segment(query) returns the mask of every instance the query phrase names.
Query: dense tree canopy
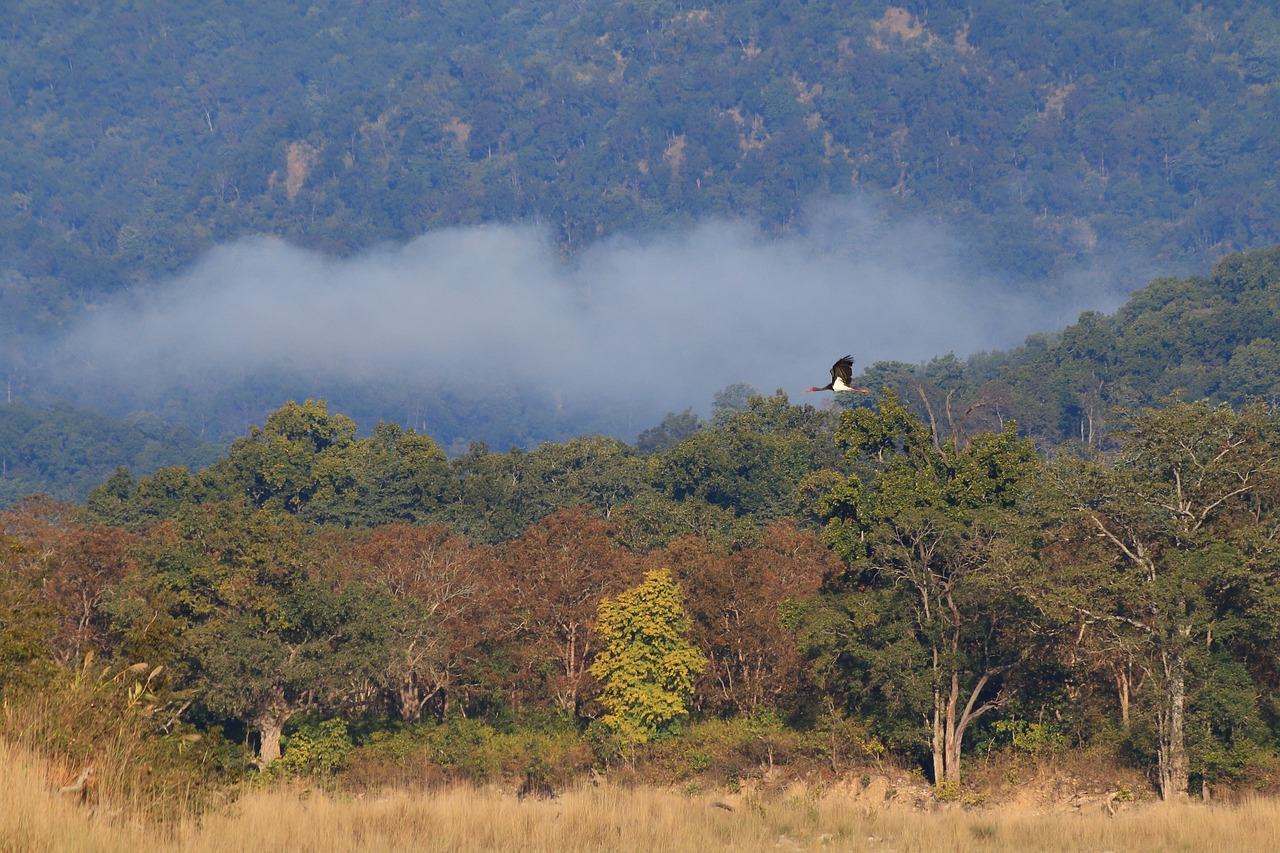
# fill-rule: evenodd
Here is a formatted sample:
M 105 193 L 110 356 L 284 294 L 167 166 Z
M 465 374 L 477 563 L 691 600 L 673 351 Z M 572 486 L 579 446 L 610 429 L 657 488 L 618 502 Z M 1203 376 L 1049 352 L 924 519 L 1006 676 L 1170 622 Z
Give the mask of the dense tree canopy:
M 1260 406 L 1240 411 L 1198 403 L 1139 413 L 1128 425 L 1115 458 L 1061 465 L 1064 493 L 1077 517 L 1076 554 L 1068 563 L 1069 605 L 1086 624 L 1108 623 L 1109 632 L 1129 639 L 1124 652 L 1144 658 L 1158 696 L 1154 731 L 1160 787 L 1166 799 L 1185 792 L 1192 772 L 1206 780 L 1225 770 L 1201 759 L 1193 767 L 1189 744 L 1199 744 L 1201 754 L 1213 750 L 1212 739 L 1223 738 L 1228 752 L 1234 739 L 1249 737 L 1248 717 L 1257 714 L 1246 697 L 1241 720 L 1233 725 L 1206 718 L 1203 727 L 1188 728 L 1188 704 L 1233 692 L 1212 681 L 1212 670 L 1233 666 L 1221 643 L 1247 643 L 1256 591 L 1272 581 L 1276 555 L 1272 540 L 1280 485 L 1274 417 Z
M 1097 446 L 1115 431 L 1115 409 L 1153 406 L 1172 396 L 1189 401 L 1204 399 L 1237 407 L 1259 401 L 1273 405 L 1277 399 L 1276 329 L 1280 327 L 1280 247 L 1224 257 L 1207 277 L 1161 278 L 1136 291 L 1114 315 L 1086 312 L 1076 323 L 1054 333 L 1030 336 L 1022 347 L 1003 352 L 977 354 L 964 361 L 948 356 L 915 366 L 898 363 L 875 363 L 854 380 L 866 387 L 890 386 L 920 417 L 928 419 L 931 408 L 945 433 L 1000 429 L 1004 420 L 1017 420 L 1021 431 L 1045 448 L 1074 440 Z
M 831 687 L 846 691 L 854 704 L 865 709 L 890 707 L 927 721 L 927 737 L 911 738 L 928 744 L 935 779 L 959 783 L 961 747 L 967 729 L 982 715 L 1006 703 L 1015 681 L 1007 676 L 1043 638 L 1036 638 L 1027 582 L 1032 561 L 1031 537 L 1027 530 L 1037 459 L 1029 441 L 1017 437 L 1013 421 L 1000 433 L 980 433 L 964 446 L 954 439 L 940 440 L 935 427 L 917 420 L 887 391 L 877 413 L 862 407 L 846 414 L 836 436 L 854 462 L 868 461 L 870 478 L 851 475 L 820 498 L 818 513 L 827 520 L 824 536 L 851 568 L 832 605 L 836 610 L 815 615 L 811 649 L 830 671 Z
M 922 768 L 944 793 L 965 782 L 961 767 L 974 743 L 1113 745 L 1168 797 L 1235 782 L 1273 753 L 1276 736 L 1277 550 L 1280 432 L 1273 407 L 1171 401 L 1107 419 L 1103 436 L 1042 457 L 1011 419 L 998 429 L 977 429 L 953 408 L 936 411 L 922 381 L 915 392 L 923 417 L 886 387 L 867 405 L 824 411 L 758 396 L 648 457 L 601 438 L 500 455 L 479 447 L 451 462 L 426 438 L 387 424 L 365 438 L 321 401 L 287 404 L 202 470 L 166 469 L 140 480 L 118 471 L 78 506 L 31 498 L 3 514 L 0 665 L 14 697 L 95 655 L 126 668 L 146 660 L 149 689 L 161 691 L 194 735 L 238 732 L 255 764 L 269 766 L 291 726 L 329 717 L 371 727 L 452 727 L 459 721 L 558 720 L 609 753 L 602 729 L 633 745 L 663 734 L 681 717 L 747 719 L 770 757 L 777 726 L 818 727 L 846 752 L 878 744 Z

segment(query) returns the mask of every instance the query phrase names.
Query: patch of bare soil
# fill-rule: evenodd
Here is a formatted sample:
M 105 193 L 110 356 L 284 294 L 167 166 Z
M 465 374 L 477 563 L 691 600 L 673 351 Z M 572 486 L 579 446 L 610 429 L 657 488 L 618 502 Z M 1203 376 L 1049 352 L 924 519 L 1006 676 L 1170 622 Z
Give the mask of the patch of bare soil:
M 1004 756 L 986 761 L 976 760 L 971 763 L 961 795 L 973 804 L 1036 814 L 1075 812 L 1084 814 L 1102 812 L 1113 814 L 1159 799 L 1148 778 L 1136 769 L 1119 765 L 1108 755 L 1090 752 L 1039 760 L 1021 756 Z

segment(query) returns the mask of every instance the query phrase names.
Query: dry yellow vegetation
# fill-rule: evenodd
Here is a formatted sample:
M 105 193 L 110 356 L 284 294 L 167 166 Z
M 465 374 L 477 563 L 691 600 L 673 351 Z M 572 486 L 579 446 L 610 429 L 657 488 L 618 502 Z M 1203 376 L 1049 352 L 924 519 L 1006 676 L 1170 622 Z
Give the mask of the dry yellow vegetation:
M 657 789 L 585 784 L 554 799 L 520 799 L 500 791 L 459 786 L 424 794 L 397 792 L 344 798 L 298 788 L 253 791 L 197 819 L 153 823 L 134 809 L 115 810 L 102 792 L 84 802 L 58 794 L 49 765 L 20 748 L 0 742 L 0 851 L 57 851 L 63 853 L 126 851 L 362 851 L 698 851 L 862 850 L 883 851 L 1263 851 L 1280 850 L 1280 802 L 1255 798 L 1231 805 L 1142 806 L 1109 816 L 1104 812 L 1077 813 L 1004 808 L 916 810 L 908 806 L 876 807 L 840 788 L 800 791 L 767 797 L 692 795 Z

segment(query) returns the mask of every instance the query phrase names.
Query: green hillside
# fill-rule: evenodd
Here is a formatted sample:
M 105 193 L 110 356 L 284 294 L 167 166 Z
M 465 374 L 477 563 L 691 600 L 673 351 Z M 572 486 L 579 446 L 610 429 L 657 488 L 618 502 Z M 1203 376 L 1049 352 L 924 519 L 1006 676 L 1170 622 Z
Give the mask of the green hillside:
M 724 214 L 785 231 L 812 199 L 866 191 L 894 209 L 964 224 L 984 263 L 1039 287 L 1096 258 L 1138 255 L 1178 274 L 1207 266 L 1225 252 L 1280 242 L 1280 191 L 1272 174 L 1280 152 L 1273 121 L 1280 103 L 1280 20 L 1269 2 L 1045 3 L 1032 14 L 1019 2 L 866 3 L 772 2 L 562 4 L 545 0 L 500 3 L 181 3 L 121 0 L 85 5 L 13 0 L 1 9 L 0 190 L 9 213 L 0 218 L 1 328 L 50 329 L 106 297 L 177 270 L 217 243 L 266 232 L 337 255 L 461 223 L 535 221 L 550 230 L 568 253 L 599 238 Z
M 940 415 L 950 393 L 951 409 L 957 413 L 973 407 L 971 428 L 998 428 L 1003 420 L 1015 419 L 1021 430 L 1047 447 L 1073 440 L 1095 443 L 1116 423 L 1117 411 L 1155 405 L 1167 398 L 1210 401 L 1238 407 L 1259 401 L 1274 406 L 1280 395 L 1280 247 L 1225 257 L 1208 276 L 1157 279 L 1138 291 L 1114 314 L 1090 312 L 1059 332 L 1031 335 L 1024 346 L 1003 352 L 981 353 L 962 361 L 948 355 L 917 366 L 882 361 L 871 366 L 855 381 L 868 387 L 891 387 L 925 413 L 917 387 L 927 390 Z
M 172 465 L 202 466 L 211 463 L 225 447 L 225 442 L 204 439 L 153 414 L 120 419 L 63 404 L 37 410 L 19 402 L 0 406 L 0 508 L 28 495 L 45 494 L 66 501 L 82 501 L 89 490 L 106 480 L 116 468 L 121 466 L 144 474 Z

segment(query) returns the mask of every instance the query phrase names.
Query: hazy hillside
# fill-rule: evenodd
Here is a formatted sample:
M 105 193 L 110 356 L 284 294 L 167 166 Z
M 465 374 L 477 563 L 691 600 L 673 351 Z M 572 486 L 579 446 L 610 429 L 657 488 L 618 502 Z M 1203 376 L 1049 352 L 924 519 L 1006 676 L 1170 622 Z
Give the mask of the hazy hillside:
M 915 365 L 881 361 L 868 367 L 856 381 L 866 386 L 895 388 L 904 399 L 913 400 L 922 386 L 942 412 L 948 392 L 955 412 L 977 405 L 970 427 L 996 429 L 1003 419 L 1016 418 L 1021 431 L 1047 446 L 1074 439 L 1094 443 L 1116 424 L 1119 411 L 1157 405 L 1164 399 L 1202 400 L 1239 407 L 1260 401 L 1274 406 L 1280 395 L 1280 246 L 1226 257 L 1207 275 L 1158 278 L 1139 290 L 1115 313 L 1088 312 L 1058 332 L 1029 336 L 1025 344 L 1008 350 L 976 354 L 963 361 L 948 355 Z
M 862 190 L 889 196 L 892 205 L 971 223 L 985 259 L 1037 281 L 1094 256 L 1139 250 L 1167 266 L 1203 265 L 1225 251 L 1280 241 L 1277 186 L 1265 177 L 1280 154 L 1271 128 L 1280 89 L 1280 24 L 1270 3 L 1049 3 L 1031 15 L 1017 2 L 867 3 L 601 3 L 578 7 L 541 0 L 487 4 L 315 4 L 117 0 L 81 7 L 14 0 L 0 14 L 4 37 L 0 179 L 11 210 L 1 234 L 12 307 L 50 323 L 97 296 L 178 268 L 206 248 L 240 235 L 270 233 L 340 253 L 450 225 L 538 219 L 570 250 L 605 235 L 723 213 L 786 228 L 813 197 Z
M 1115 313 L 1088 312 L 1062 330 L 1030 336 L 1023 345 L 960 358 L 948 355 L 917 362 L 876 361 L 861 371 L 856 383 L 876 390 L 865 398 L 839 400 L 838 406 L 879 406 L 882 389 L 889 388 L 923 420 L 933 414 L 948 431 L 998 430 L 1011 419 L 1044 450 L 1073 439 L 1098 444 L 1117 424 L 1117 411 L 1158 404 L 1167 397 L 1240 405 L 1280 400 L 1280 246 L 1226 257 L 1208 276 L 1157 279 L 1138 291 Z M 768 455 L 758 447 L 733 449 L 744 431 L 727 423 L 757 389 L 736 383 L 715 394 L 709 420 L 688 409 L 641 430 L 626 442 L 599 438 L 547 443 L 531 451 L 452 446 L 453 468 L 435 487 L 409 489 L 368 461 L 335 466 L 383 480 L 346 484 L 350 490 L 314 520 L 350 520 L 386 512 L 386 518 L 444 521 L 481 538 L 513 533 L 560 501 L 599 504 L 601 494 L 630 494 L 641 476 L 634 466 L 636 454 L 670 453 L 670 466 L 699 472 L 673 475 L 713 491 L 718 477 L 741 474 L 738 456 L 759 461 Z M 141 476 L 171 464 L 202 468 L 230 444 L 230 436 L 201 435 L 149 415 L 117 419 L 63 405 L 40 411 L 18 403 L 0 407 L 0 507 L 28 493 L 45 492 L 65 500 L 80 500 L 121 465 Z M 794 429 L 796 420 L 824 424 L 792 438 L 809 453 L 830 453 L 831 405 L 824 396 L 816 413 L 800 396 L 769 398 L 752 428 L 766 432 Z M 483 413 L 498 426 L 522 421 L 537 426 L 536 412 L 494 409 Z M 405 421 L 433 449 L 450 423 Z M 468 499 L 453 495 L 447 481 L 488 482 Z M 500 493 L 503 521 L 467 503 L 491 499 Z M 791 481 L 771 502 L 788 505 Z M 724 501 L 722 509 L 741 509 L 736 498 Z M 438 500 L 457 505 L 434 510 L 428 504 Z M 541 421 L 548 432 L 564 426 Z M 346 413 L 343 400 L 329 410 Z M 389 511 L 386 502 L 405 504 Z
M 0 8 L 0 104 L 7 118 L 0 129 L 0 337 L 9 400 L 42 408 L 64 401 L 122 418 L 153 411 L 209 437 L 241 433 L 289 398 L 323 397 L 367 427 L 383 417 L 430 433 L 454 454 L 478 438 L 503 448 L 599 430 L 631 439 L 667 412 L 706 404 L 716 389 L 744 381 L 762 390 L 807 388 L 833 358 L 853 349 L 860 365 L 1004 349 L 1072 322 L 1082 309 L 1110 310 L 1153 277 L 1203 272 L 1227 252 L 1280 243 L 1279 143 L 1273 129 L 1280 102 L 1280 24 L 1270 3 L 1047 3 L 1030 16 L 1022 3 L 678 3 L 314 4 L 116 0 L 87 7 L 16 1 Z

